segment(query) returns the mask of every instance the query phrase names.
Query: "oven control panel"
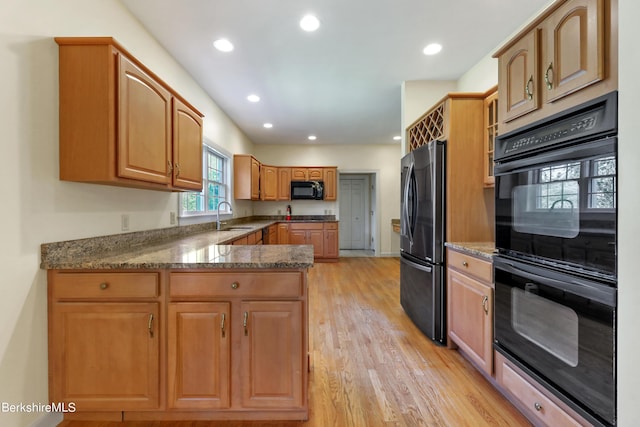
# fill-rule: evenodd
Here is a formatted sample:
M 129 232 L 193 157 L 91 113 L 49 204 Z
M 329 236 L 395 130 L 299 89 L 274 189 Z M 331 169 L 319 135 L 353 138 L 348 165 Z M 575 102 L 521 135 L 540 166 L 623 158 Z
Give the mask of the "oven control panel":
M 534 124 L 498 137 L 496 141 L 495 154 L 496 161 L 554 145 L 576 142 L 581 139 L 609 134 L 617 133 L 617 92 L 613 92 L 604 96 Z

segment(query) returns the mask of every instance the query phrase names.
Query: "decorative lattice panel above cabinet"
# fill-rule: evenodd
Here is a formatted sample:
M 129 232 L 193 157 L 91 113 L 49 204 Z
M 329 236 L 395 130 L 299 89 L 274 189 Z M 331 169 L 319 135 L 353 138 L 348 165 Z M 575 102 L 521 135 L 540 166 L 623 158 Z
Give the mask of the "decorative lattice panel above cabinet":
M 444 139 L 445 133 L 445 102 L 442 102 L 429 111 L 410 126 L 407 130 L 407 138 L 409 151 L 411 151 L 434 140 L 440 139 L 440 140 Z

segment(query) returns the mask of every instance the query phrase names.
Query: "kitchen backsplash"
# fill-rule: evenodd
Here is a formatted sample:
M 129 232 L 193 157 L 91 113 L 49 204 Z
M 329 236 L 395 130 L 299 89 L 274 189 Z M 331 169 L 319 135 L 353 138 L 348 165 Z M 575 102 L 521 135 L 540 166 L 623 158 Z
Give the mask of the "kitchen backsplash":
M 264 201 L 253 204 L 253 216 L 264 215 L 270 216 L 275 215 L 285 215 L 287 206 L 290 205 L 294 216 L 301 215 L 334 215 L 338 218 L 337 203 L 335 202 L 328 202 L 312 200 L 296 200 L 292 201 L 274 201 L 276 202 Z

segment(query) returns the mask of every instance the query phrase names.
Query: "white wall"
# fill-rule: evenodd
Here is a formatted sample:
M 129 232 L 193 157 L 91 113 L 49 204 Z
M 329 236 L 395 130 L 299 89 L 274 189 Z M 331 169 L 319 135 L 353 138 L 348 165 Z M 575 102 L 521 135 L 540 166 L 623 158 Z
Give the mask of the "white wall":
M 638 271 L 640 224 L 637 217 L 640 210 L 640 194 L 637 189 L 640 182 L 640 122 L 638 118 L 640 109 L 637 98 L 640 93 L 640 84 L 637 72 L 640 68 L 640 56 L 638 52 L 637 42 L 640 38 L 640 29 L 637 22 L 640 15 L 640 3 L 636 0 L 619 0 L 619 159 L 618 228 L 619 232 L 618 261 L 619 280 L 618 289 L 618 394 L 618 426 L 640 426 L 640 366 L 637 359 L 640 354 L 640 335 L 638 331 L 640 299 L 640 285 L 638 281 Z
M 177 209 L 177 195 L 168 193 L 65 182 L 58 181 L 58 48 L 53 36 L 113 36 L 134 55 L 205 114 L 204 135 L 230 152 L 250 152 L 252 144 L 200 89 L 189 76 L 145 31 L 118 1 L 55 0 L 3 0 L 0 9 L 0 69 L 2 102 L 0 106 L 3 158 L 0 176 L 5 184 L 2 191 L 0 269 L 2 273 L 0 285 L 0 403 L 47 403 L 47 363 L 46 280 L 44 271 L 39 269 L 41 243 L 116 233 L 120 233 L 120 213 L 129 213 L 131 231 L 169 226 L 169 213 Z M 0 426 L 26 426 L 43 414 L 33 413 L 0 413 Z
M 493 53 L 489 53 L 469 70 L 458 80 L 456 92 L 485 92 L 498 84 L 498 60 L 492 57 Z
M 269 145 L 256 144 L 254 148 L 254 156 L 263 163 L 277 166 L 281 165 L 302 166 L 338 166 L 338 172 L 360 173 L 377 173 L 378 178 L 377 189 L 377 209 L 375 234 L 378 238 L 378 255 L 398 255 L 394 249 L 399 245 L 395 240 L 400 238 L 391 230 L 391 218 L 399 218 L 400 204 L 399 192 L 400 188 L 400 154 L 397 144 L 371 145 Z M 337 203 L 315 203 L 313 209 L 303 201 L 289 203 L 271 202 L 254 202 L 254 214 L 277 214 L 277 209 L 282 209 L 288 204 L 292 204 L 293 214 L 315 213 L 324 214 L 324 209 L 331 209 L 336 216 L 338 212 Z

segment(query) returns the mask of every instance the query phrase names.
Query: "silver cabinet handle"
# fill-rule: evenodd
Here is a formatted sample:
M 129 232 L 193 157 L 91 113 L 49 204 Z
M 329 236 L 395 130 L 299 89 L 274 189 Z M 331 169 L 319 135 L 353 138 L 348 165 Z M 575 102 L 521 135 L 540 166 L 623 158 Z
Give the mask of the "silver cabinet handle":
M 245 311 L 244 314 L 243 321 L 244 331 L 244 335 L 247 336 L 248 336 L 248 312 Z
M 550 71 L 553 77 L 553 74 L 553 65 L 551 61 L 546 69 L 544 77 L 547 89 L 550 90 L 553 88 L 553 78 L 549 78 L 549 75 Z

